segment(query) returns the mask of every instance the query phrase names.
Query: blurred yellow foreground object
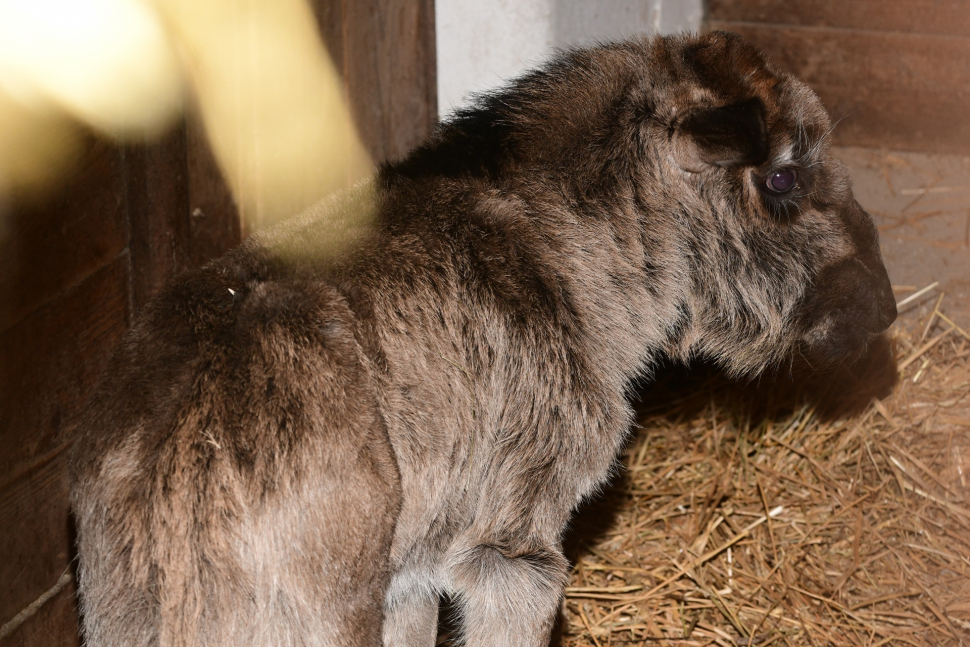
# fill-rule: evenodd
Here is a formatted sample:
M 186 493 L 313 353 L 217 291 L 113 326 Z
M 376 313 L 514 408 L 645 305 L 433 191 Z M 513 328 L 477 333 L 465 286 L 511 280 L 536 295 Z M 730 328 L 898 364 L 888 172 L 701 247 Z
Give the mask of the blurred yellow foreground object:
M 303 0 L 155 0 L 185 54 L 188 73 L 197 96 L 202 117 L 212 147 L 239 204 L 244 223 L 251 231 L 298 212 L 331 192 L 348 186 L 372 173 L 371 162 L 360 141 L 341 91 L 340 80 L 319 39 L 315 18 Z
M 303 0 L 0 0 L 0 190 L 36 186 L 51 176 L 73 152 L 79 134 L 74 124 L 78 122 L 117 139 L 139 139 L 160 133 L 181 110 L 185 77 L 192 89 L 214 153 L 239 205 L 245 228 L 251 231 L 298 212 L 324 196 L 370 175 L 373 165 L 361 144 L 342 95 L 339 78 L 319 40 L 314 17 Z
M 0 189 L 36 185 L 50 176 L 73 150 L 79 135 L 68 116 L 113 137 L 138 137 L 156 135 L 176 118 L 182 105 L 182 84 L 179 59 L 153 9 L 133 0 L 0 0 Z

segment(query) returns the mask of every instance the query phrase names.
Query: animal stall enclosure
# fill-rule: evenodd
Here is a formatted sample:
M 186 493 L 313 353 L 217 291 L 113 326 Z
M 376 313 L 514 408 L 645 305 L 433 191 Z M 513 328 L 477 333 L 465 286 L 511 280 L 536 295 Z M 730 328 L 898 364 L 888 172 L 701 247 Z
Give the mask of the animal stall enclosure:
M 711 366 L 671 367 L 638 394 L 638 423 L 611 488 L 582 508 L 565 545 L 573 565 L 556 638 L 560 645 L 947 645 L 970 640 L 970 503 L 964 471 L 970 467 L 970 136 L 966 107 L 970 98 L 970 8 L 941 0 L 782 2 L 775 0 L 708 0 L 701 29 L 733 30 L 760 46 L 776 64 L 812 84 L 837 123 L 835 155 L 848 164 L 859 202 L 875 216 L 901 313 L 886 344 L 875 347 L 868 361 L 823 378 L 793 380 L 770 375 L 753 384 L 730 381 Z M 159 143 L 120 146 L 91 137 L 71 179 L 38 200 L 6 204 L 0 245 L 0 645 L 78 645 L 66 461 L 77 419 L 105 359 L 144 304 L 174 273 L 203 264 L 237 244 L 246 233 L 197 122 L 191 114 Z M 436 60 L 435 10 L 432 0 L 314 0 L 313 6 L 326 47 L 337 65 L 365 144 L 375 160 L 398 158 L 428 135 L 438 114 Z M 450 638 L 446 618 L 440 640 Z

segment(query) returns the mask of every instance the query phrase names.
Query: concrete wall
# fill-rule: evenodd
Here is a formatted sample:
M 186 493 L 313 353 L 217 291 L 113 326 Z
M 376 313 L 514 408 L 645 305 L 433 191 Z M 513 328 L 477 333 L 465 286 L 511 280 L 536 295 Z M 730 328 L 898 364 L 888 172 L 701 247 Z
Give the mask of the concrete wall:
M 467 102 L 469 94 L 495 87 L 546 60 L 558 48 L 624 38 L 640 34 L 668 33 L 699 30 L 703 14 L 703 0 L 436 0 L 435 7 L 439 114 L 443 116 Z

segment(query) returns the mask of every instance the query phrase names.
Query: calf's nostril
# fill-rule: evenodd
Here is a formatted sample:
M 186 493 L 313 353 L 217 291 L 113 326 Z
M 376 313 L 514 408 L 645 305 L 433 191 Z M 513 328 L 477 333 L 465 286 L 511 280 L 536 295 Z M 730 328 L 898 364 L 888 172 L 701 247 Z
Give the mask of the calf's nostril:
M 884 268 L 881 273 L 882 275 L 877 278 L 877 295 L 879 306 L 879 320 L 881 327 L 878 332 L 881 332 L 889 327 L 897 318 L 897 310 L 895 298 L 892 290 L 892 286 L 887 273 Z
M 854 312 L 854 324 L 869 333 L 874 334 L 883 332 L 892 324 L 896 317 L 896 305 L 887 276 L 884 281 L 867 270 L 864 274 L 856 274 L 857 281 L 853 294 L 852 300 L 856 305 L 850 308 L 850 312 Z
M 886 330 L 895 320 L 897 316 L 896 303 L 889 277 L 881 261 L 877 259 L 876 263 L 866 263 L 860 260 L 855 268 L 862 271 L 855 275 L 858 281 L 856 293 L 861 303 L 867 303 L 867 315 L 858 324 L 869 333 L 880 333 Z
M 880 323 L 883 328 L 879 332 L 888 328 L 897 318 L 897 309 L 895 300 L 891 296 L 887 299 L 883 298 L 880 309 Z

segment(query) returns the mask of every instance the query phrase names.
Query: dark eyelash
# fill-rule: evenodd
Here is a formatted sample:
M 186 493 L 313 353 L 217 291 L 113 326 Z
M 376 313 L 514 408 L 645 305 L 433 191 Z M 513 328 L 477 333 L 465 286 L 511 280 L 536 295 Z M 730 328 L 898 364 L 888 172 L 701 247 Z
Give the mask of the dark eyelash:
M 812 194 L 804 190 L 800 182 L 791 193 L 779 195 L 777 194 L 773 195 L 766 191 L 762 192 L 764 203 L 769 212 L 776 218 L 782 220 L 790 220 L 794 217 L 801 214 L 802 208 L 802 201 Z

